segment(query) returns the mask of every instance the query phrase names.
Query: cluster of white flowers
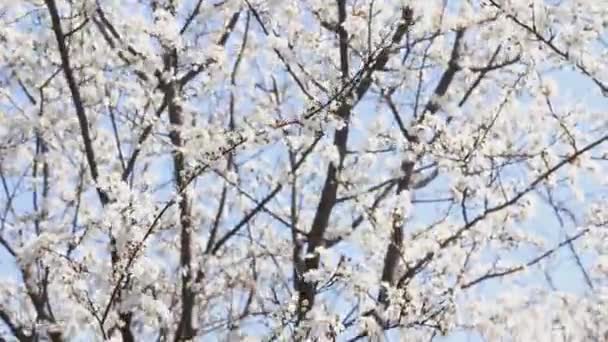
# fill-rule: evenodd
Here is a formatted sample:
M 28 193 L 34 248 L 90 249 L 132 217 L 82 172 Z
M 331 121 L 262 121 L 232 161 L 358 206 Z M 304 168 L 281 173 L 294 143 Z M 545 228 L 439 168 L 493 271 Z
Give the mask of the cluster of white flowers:
M 0 3 L 0 272 L 0 316 L 0 336 L 23 340 L 48 338 L 53 341 L 88 339 L 120 341 L 143 339 L 205 340 L 275 338 L 287 340 L 428 339 L 439 334 L 456 338 L 465 333 L 491 340 L 605 340 L 608 326 L 608 186 L 607 45 L 608 8 L 599 1 L 566 0 L 555 2 L 524 0 L 453 1 L 368 0 L 124 1 L 13 0 Z

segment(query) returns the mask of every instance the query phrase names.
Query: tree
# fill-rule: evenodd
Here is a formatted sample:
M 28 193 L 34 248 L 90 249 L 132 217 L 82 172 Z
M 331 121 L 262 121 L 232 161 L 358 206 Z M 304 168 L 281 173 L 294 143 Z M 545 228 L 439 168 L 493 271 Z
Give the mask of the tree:
M 441 1 L 157 0 L 121 1 L 12 0 L 0 5 L 1 72 L 0 117 L 1 243 L 0 334 L 19 340 L 184 340 L 257 338 L 319 341 L 387 338 L 417 340 L 468 333 L 485 339 L 597 341 L 608 339 L 608 233 L 608 187 L 607 42 L 608 9 L 599 1 L 465 0 Z

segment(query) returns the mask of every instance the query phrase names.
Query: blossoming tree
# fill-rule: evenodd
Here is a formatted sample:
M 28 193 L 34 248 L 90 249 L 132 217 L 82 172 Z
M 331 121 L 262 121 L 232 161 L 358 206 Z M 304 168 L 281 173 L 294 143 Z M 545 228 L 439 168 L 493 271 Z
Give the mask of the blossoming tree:
M 608 338 L 608 167 L 608 52 L 607 45 L 608 7 L 603 1 L 579 0 L 280 0 L 11 0 L 0 3 L 0 335 L 20 341 L 109 340 L 340 340 L 385 339 L 421 341 L 470 334 L 486 340 L 604 340 Z

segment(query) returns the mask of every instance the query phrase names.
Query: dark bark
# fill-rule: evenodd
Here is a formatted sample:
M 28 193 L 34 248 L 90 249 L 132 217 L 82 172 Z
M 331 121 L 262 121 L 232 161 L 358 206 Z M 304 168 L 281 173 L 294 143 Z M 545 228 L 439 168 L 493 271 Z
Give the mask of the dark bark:
M 194 329 L 192 325 L 192 316 L 194 305 L 194 293 L 192 289 L 192 269 L 191 260 L 192 256 L 191 245 L 191 233 L 192 225 L 189 198 L 185 189 L 188 185 L 185 176 L 185 157 L 181 149 L 184 144 L 180 130 L 183 128 L 184 120 L 181 106 L 177 102 L 177 85 L 172 83 L 165 90 L 168 101 L 168 107 L 169 121 L 173 127 L 170 133 L 170 138 L 174 148 L 173 154 L 174 176 L 177 190 L 181 194 L 178 202 L 181 228 L 180 233 L 180 246 L 181 288 L 181 301 L 182 305 L 180 319 L 178 329 L 175 336 L 175 341 L 179 341 L 192 339 L 194 335 Z M 170 64 L 175 63 L 175 56 L 172 52 L 169 58 L 173 60 Z
M 321 196 L 308 238 L 307 255 L 304 261 L 304 273 L 317 269 L 320 264 L 320 258 L 316 251 L 323 241 L 332 211 L 336 203 L 338 186 L 337 175 L 342 167 L 347 150 L 347 143 L 349 131 L 349 122 L 352 108 L 362 99 L 371 86 L 373 73 L 379 70 L 383 70 L 387 63 L 394 46 L 398 45 L 406 34 L 408 28 L 412 23 L 412 10 L 407 7 L 402 10 L 402 17 L 389 45 L 383 48 L 378 54 L 375 61 L 369 63 L 368 69 L 363 71 L 361 80 L 344 98 L 335 113 L 345 124 L 341 129 L 336 130 L 333 144 L 337 147 L 339 154 L 338 166 L 333 163 L 328 164 L 325 183 L 322 190 Z M 348 42 L 348 34 L 340 26 L 346 19 L 345 0 L 338 0 L 339 24 L 340 28 L 338 33 L 339 39 L 342 83 L 349 83 L 348 70 L 347 46 Z M 299 284 L 298 313 L 298 322 L 302 320 L 313 307 L 316 295 L 317 283 L 304 281 Z M 349 84 L 343 84 L 344 89 L 348 88 Z
M 56 39 L 61 60 L 62 68 L 71 94 L 72 100 L 78 120 L 85 150 L 85 154 L 92 178 L 96 182 L 99 176 L 92 140 L 89 131 L 89 126 L 79 88 L 74 75 L 64 34 L 62 30 L 60 17 L 54 0 L 45 0 L 51 18 L 52 26 Z M 109 202 L 109 198 L 105 191 L 97 186 L 97 192 L 103 206 Z
M 458 60 L 460 59 L 462 40 L 466 29 L 462 28 L 456 31 L 456 35 L 447 68 L 442 75 L 440 80 L 435 89 L 434 94 L 437 98 L 445 95 L 456 74 L 461 70 Z M 424 119 L 426 112 L 433 114 L 439 110 L 439 106 L 436 101 L 432 100 L 428 102 L 428 103 L 423 113 L 420 117 L 420 122 Z
M 381 279 L 382 282 L 388 284 L 389 286 L 393 286 L 395 282 L 395 273 L 401 256 L 401 252 L 403 244 L 403 232 L 404 218 L 401 213 L 395 212 L 393 216 L 391 236 L 391 240 L 386 251 Z M 400 194 L 405 190 L 409 190 L 411 178 L 413 172 L 414 162 L 406 161 L 402 163 L 403 176 L 399 181 L 396 192 L 398 196 Z M 388 305 L 388 292 L 386 287 L 382 286 L 377 300 L 384 305 Z M 405 204 L 399 203 L 396 205 L 403 205 Z

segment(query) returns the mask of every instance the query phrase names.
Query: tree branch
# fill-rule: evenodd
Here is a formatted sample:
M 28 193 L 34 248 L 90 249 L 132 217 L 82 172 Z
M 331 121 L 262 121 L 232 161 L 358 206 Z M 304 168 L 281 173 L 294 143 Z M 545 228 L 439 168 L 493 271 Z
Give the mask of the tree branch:
M 74 107 L 77 115 L 85 150 L 85 154 L 89 167 L 92 178 L 96 183 L 99 177 L 93 145 L 89 131 L 89 125 L 84 108 L 80 92 L 74 76 L 64 35 L 61 27 L 61 23 L 57 7 L 54 0 L 45 0 L 48 9 L 51 17 L 52 26 L 56 39 L 61 59 L 63 72 L 70 90 Z M 96 184 L 97 194 L 103 206 L 109 202 L 109 198 L 105 191 Z

